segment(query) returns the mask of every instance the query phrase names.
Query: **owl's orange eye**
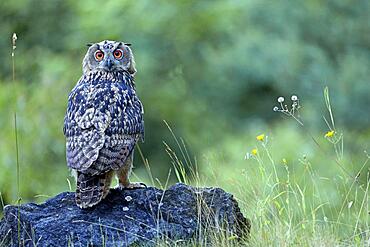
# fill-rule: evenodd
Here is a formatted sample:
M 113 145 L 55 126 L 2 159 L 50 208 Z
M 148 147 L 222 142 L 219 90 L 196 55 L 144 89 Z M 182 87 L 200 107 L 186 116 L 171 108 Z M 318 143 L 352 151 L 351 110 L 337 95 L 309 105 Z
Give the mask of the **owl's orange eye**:
M 113 54 L 116 59 L 121 59 L 123 54 L 122 50 L 120 49 L 116 49 Z
M 97 61 L 101 61 L 104 57 L 104 53 L 101 51 L 99 50 L 95 52 L 95 58 Z

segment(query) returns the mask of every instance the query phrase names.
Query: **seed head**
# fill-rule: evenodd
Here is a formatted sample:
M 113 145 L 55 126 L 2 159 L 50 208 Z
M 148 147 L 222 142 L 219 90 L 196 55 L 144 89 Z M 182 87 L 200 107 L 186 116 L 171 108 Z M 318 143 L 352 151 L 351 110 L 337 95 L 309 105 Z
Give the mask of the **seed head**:
M 16 45 L 17 37 L 16 33 L 13 33 L 12 38 L 12 55 L 11 53 L 12 57 L 14 57 L 15 53 Z

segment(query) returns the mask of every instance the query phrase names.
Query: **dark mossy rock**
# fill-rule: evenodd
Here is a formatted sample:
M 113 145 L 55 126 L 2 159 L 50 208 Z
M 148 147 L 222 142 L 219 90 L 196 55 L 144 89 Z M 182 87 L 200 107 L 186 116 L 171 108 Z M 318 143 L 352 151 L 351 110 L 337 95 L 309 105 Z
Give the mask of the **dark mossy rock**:
M 231 235 L 237 238 L 247 238 L 250 230 L 250 222 L 241 213 L 237 203 L 232 195 L 219 188 L 196 188 L 182 184 L 177 184 L 164 191 L 153 187 L 144 189 L 128 190 L 112 189 L 106 199 L 96 206 L 88 209 L 81 209 L 75 205 L 74 193 L 70 192 L 62 193 L 40 205 L 32 203 L 22 205 L 18 207 L 9 205 L 4 208 L 4 217 L 0 222 L 0 243 L 5 246 L 117 246 L 142 245 L 149 246 L 154 245 L 159 241 L 188 241 L 197 237 L 201 228 L 203 232 L 211 231 Z

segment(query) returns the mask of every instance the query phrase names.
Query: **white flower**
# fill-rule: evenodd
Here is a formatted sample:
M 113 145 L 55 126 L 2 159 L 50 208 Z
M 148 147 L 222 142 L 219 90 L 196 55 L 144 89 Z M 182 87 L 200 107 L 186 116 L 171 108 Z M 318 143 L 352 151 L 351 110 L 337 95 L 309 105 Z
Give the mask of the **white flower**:
M 285 98 L 284 100 L 284 97 L 279 97 L 277 101 L 280 103 L 284 102 Z
M 291 98 L 292 101 L 294 101 L 298 100 L 298 97 L 296 95 L 292 95 Z

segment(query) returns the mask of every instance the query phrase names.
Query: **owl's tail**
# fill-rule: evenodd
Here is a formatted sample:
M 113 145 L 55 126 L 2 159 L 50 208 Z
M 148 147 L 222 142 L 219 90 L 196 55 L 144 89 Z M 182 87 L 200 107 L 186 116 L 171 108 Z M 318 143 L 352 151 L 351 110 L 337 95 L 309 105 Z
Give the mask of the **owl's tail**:
M 113 173 L 109 172 L 103 174 L 95 175 L 85 174 L 81 172 L 77 171 L 77 182 L 76 191 L 75 195 L 76 203 L 80 208 L 86 208 L 91 207 L 97 204 L 108 194 Z

